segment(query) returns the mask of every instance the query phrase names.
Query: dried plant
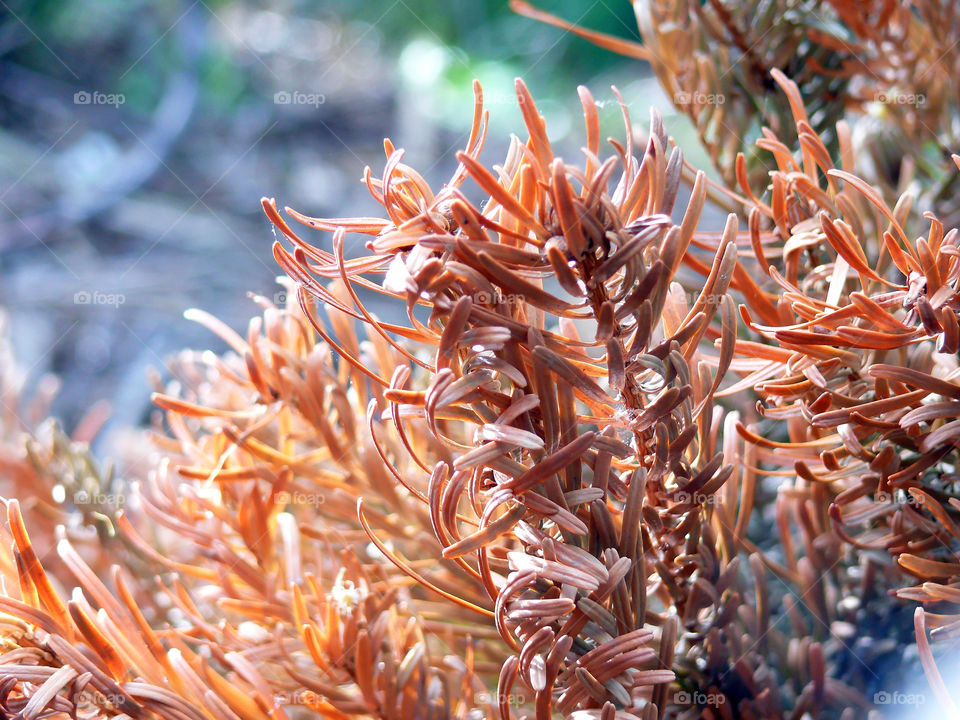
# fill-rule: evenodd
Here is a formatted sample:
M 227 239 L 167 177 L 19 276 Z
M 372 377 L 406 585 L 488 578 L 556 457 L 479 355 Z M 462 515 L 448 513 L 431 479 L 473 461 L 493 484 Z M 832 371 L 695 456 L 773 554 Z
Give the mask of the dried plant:
M 578 28 L 521 0 L 511 0 L 511 6 L 521 14 L 562 27 L 611 50 L 648 62 L 675 109 L 689 117 L 714 165 L 730 188 L 736 186 L 736 155 L 744 152 L 746 171 L 753 185 L 766 184 L 767 166 L 758 141 L 766 128 L 793 147 L 792 110 L 772 81 L 773 70 L 781 72 L 797 84 L 813 131 L 834 154 L 838 148 L 835 124 L 846 117 L 855 119 L 860 170 L 888 196 L 913 187 L 944 222 L 956 223 L 960 218 L 954 198 L 957 187 L 949 162 L 950 148 L 956 148 L 958 112 L 956 79 L 960 70 L 958 6 L 947 0 L 892 1 L 808 0 L 801 2 L 660 0 L 633 3 L 643 45 Z
M 896 613 L 878 603 L 895 573 L 870 566 L 862 581 L 864 610 L 829 606 L 829 598 L 855 591 L 856 569 L 827 576 L 841 549 L 828 525 L 803 527 L 808 556 L 782 567 L 747 538 L 760 455 L 752 444 L 742 451 L 737 441 L 738 416 L 713 404 L 726 371 L 757 363 L 733 359 L 737 320 L 727 289 L 731 286 L 777 317 L 770 295 L 759 289 L 736 255 L 737 218 L 731 215 L 721 236 L 695 232 L 708 183 L 697 174 L 689 206 L 678 224 L 669 219 L 683 165 L 679 149 L 671 149 L 656 114 L 642 159 L 632 160 L 629 145 L 607 162 L 599 161 L 594 103 L 582 88 L 588 139 L 586 167 L 576 171 L 552 155 L 541 120 L 523 85 L 517 86 L 531 140 L 513 144 L 497 178 L 474 160 L 484 131 L 479 91 L 471 142 L 452 181 L 436 196 L 390 144 L 384 176 L 364 178 L 390 219 L 332 220 L 289 214 L 306 226 L 334 232 L 332 254 L 302 240 L 267 202 L 264 208 L 295 252 L 275 246 L 275 257 L 301 287 L 301 305 L 308 314 L 315 300 L 336 303 L 319 278 L 334 278 L 405 299 L 411 329 L 384 328 L 363 306 L 357 291 L 341 307 L 389 338 L 398 333 L 436 351 L 432 358 L 409 356 L 401 368 L 371 381 L 383 384 L 398 433 L 423 422 L 447 445 L 454 460 L 416 456 L 434 491 L 427 497 L 445 559 L 474 559 L 463 570 L 478 577 L 494 605 L 498 630 L 513 652 L 500 675 L 501 716 L 507 717 L 516 682 L 535 692 L 535 708 L 547 708 L 554 693 L 560 712 L 601 712 L 607 703 L 650 718 L 687 713 L 705 700 L 748 717 L 810 712 L 838 716 L 851 705 L 865 712 L 872 703 L 832 672 L 851 656 L 848 647 L 820 629 L 855 620 L 868 624 Z M 799 591 L 789 613 L 794 631 L 807 639 L 799 654 L 772 626 L 767 570 Z M 342 240 L 347 231 L 367 232 L 373 255 L 345 260 Z M 465 491 L 481 526 L 468 535 L 451 519 Z M 674 280 L 682 261 L 707 276 L 699 291 L 692 293 Z M 491 196 L 478 210 L 458 187 L 469 178 Z M 743 553 L 750 556 L 752 588 L 737 571 Z M 698 260 L 691 246 L 713 249 L 710 265 Z M 796 542 L 789 528 L 780 525 L 788 552 Z M 730 394 L 754 381 L 748 376 L 723 393 Z M 779 75 L 793 104 L 797 90 Z M 708 351 L 703 339 L 716 340 L 718 355 Z M 424 321 L 414 313 L 418 305 L 430 312 Z M 724 456 L 745 461 L 724 465 Z M 803 486 L 793 496 L 802 505 Z
M 183 352 L 169 363 L 170 381 L 157 387 L 152 470 L 116 502 L 116 480 L 98 468 L 81 444 L 4 414 L 0 427 L 7 523 L 0 559 L 0 709 L 9 717 L 251 719 L 314 717 L 621 720 L 675 718 L 875 718 L 875 693 L 914 638 L 922 667 L 944 709 L 957 712 L 928 640 L 952 640 L 960 627 L 958 482 L 958 233 L 906 193 L 891 205 L 860 173 L 851 130 L 823 94 L 811 110 L 805 90 L 831 88 L 851 101 L 859 73 L 814 25 L 805 3 L 781 45 L 817 61 L 795 68 L 796 83 L 769 61 L 770 43 L 732 79 L 754 99 L 777 85 L 750 161 L 737 144 L 719 141 L 713 156 L 728 182 L 720 187 L 687 165 L 655 111 L 641 148 L 622 100 L 625 137 L 601 154 L 598 110 L 587 88 L 579 88 L 587 133 L 582 166 L 555 157 L 543 119 L 522 81 L 515 86 L 529 139 L 513 139 L 503 163 L 490 169 L 480 159 L 488 124 L 478 83 L 470 138 L 451 179 L 435 193 L 388 140 L 384 173 L 362 177 L 385 218 L 322 219 L 286 209 L 287 216 L 333 240 L 303 238 L 269 198 L 262 207 L 281 237 L 273 248 L 290 298 L 283 308 L 256 296 L 261 311 L 242 336 L 204 312 L 188 312 L 230 346 L 226 354 Z M 684 90 L 707 87 L 704 52 L 742 23 L 724 4 L 711 2 L 667 23 L 666 6 L 647 6 L 658 42 L 693 37 L 695 68 L 665 65 L 657 71 Z M 915 22 L 897 6 L 856 17 L 848 4 L 830 4 L 837 17 L 871 41 Z M 700 227 L 708 197 L 734 208 L 720 233 Z M 394 301 L 405 321 L 382 321 L 368 308 L 373 295 Z M 0 378 L 8 410 L 19 393 L 1 347 Z M 722 115 L 691 114 L 711 143 Z M 348 233 L 366 236 L 365 253 L 348 253 Z M 610 39 L 593 37 L 616 50 L 646 54 Z M 686 207 L 677 207 L 685 177 L 691 186 Z M 751 168 L 757 162 L 771 165 L 765 181 Z M 93 435 L 96 413 L 75 440 Z
M 778 512 L 778 524 L 785 526 L 793 519 L 817 530 L 816 538 L 834 535 L 856 549 L 889 551 L 903 571 L 924 584 L 896 592 L 901 598 L 934 603 L 956 601 L 951 585 L 959 579 L 955 552 L 960 533 L 955 522 L 960 505 L 956 484 L 957 374 L 960 259 L 955 228 L 948 231 L 932 213 L 923 213 L 924 236 L 916 237 L 922 221 L 911 212 L 913 197 L 903 194 L 891 210 L 878 191 L 855 174 L 848 128 L 839 125 L 842 169 L 835 167 L 824 145 L 811 130 L 796 86 L 779 76 L 791 102 L 803 153 L 798 161 L 771 137 L 763 144 L 774 156 L 769 205 L 756 199 L 746 182 L 741 189 L 751 201 L 750 239 L 755 259 L 782 293 L 775 307 L 766 296 L 746 291 L 740 316 L 762 342 L 738 341 L 738 353 L 749 359 L 742 383 L 753 388 L 764 402 L 758 409 L 769 422 L 754 428 L 737 425 L 737 430 L 755 449 L 756 460 L 786 469 L 774 472 L 795 481 L 780 485 L 790 507 Z M 960 617 L 927 614 L 939 636 L 952 637 Z M 928 652 L 924 664 L 936 689 L 939 683 Z M 923 635 L 924 613 L 918 608 L 917 637 Z M 764 425 L 772 431 L 765 437 L 758 433 Z M 858 536 L 852 526 L 866 528 Z
M 682 225 L 670 221 L 683 162 L 679 150 L 670 151 L 656 114 L 642 160 L 633 159 L 629 117 L 626 147 L 605 163 L 598 160 L 598 121 L 593 100 L 582 87 L 590 159 L 581 171 L 554 158 L 540 117 L 523 84 L 517 87 L 531 139 L 527 147 L 515 140 L 498 178 L 477 162 L 486 124 L 479 85 L 472 138 L 453 179 L 436 196 L 391 146 L 383 179 L 365 178 L 390 218 L 383 221 L 335 221 L 291 215 L 311 227 L 335 230 L 333 254 L 304 242 L 266 202 L 267 214 L 296 249 L 294 255 L 275 245 L 278 261 L 301 285 L 300 303 L 318 331 L 334 343 L 310 310 L 316 299 L 364 321 L 390 344 L 398 333 L 434 350 L 429 358 L 405 352 L 404 363 L 368 378 L 383 394 L 382 411 L 400 437 L 429 434 L 443 443 L 437 450 L 406 443 L 429 488 L 422 498 L 444 557 L 475 582 L 467 601 L 490 617 L 510 654 L 498 674 L 500 714 L 510 717 L 510 698 L 530 698 L 541 715 L 554 705 L 562 714 L 612 703 L 627 709 L 665 706 L 676 628 L 664 612 L 673 604 L 670 593 L 688 594 L 691 574 L 701 564 L 718 573 L 714 557 L 696 558 L 701 532 L 709 548 L 715 541 L 704 506 L 730 473 L 714 449 L 712 395 L 732 353 L 734 306 L 725 303 L 724 347 L 716 375 L 699 353 L 699 340 L 709 326 L 728 283 L 734 248 L 728 241 L 716 254 L 710 280 L 692 306 L 670 285 L 703 205 L 703 177 Z M 411 328 L 385 327 L 365 309 L 354 287 L 373 288 L 405 299 Z M 369 233 L 372 256 L 345 260 L 342 240 L 347 229 Z M 481 213 L 458 188 L 469 178 L 491 195 Z M 350 301 L 331 294 L 316 277 L 340 277 Z M 639 523 L 645 498 L 659 523 L 649 530 Z M 358 369 L 366 366 L 364 358 L 341 342 L 345 360 Z M 648 593 L 648 565 L 664 578 Z M 546 317 L 559 319 L 559 332 L 546 328 Z M 577 322 L 591 328 L 593 337 L 581 338 Z M 418 321 L 415 307 L 426 306 L 430 316 Z M 615 171 L 620 175 L 612 195 L 607 188 Z M 363 277 L 382 273 L 381 286 Z
M 368 510 L 369 520 L 386 529 L 392 545 L 422 550 L 430 544 L 430 519 L 420 503 L 398 489 L 395 479 L 410 469 L 385 464 L 386 453 L 400 457 L 399 440 L 366 433 L 364 386 L 345 364 L 336 370 L 328 348 L 316 343 L 313 331 L 298 312 L 269 307 L 251 325 L 247 342 L 202 312 L 194 315 L 221 335 L 238 352 L 225 358 L 185 353 L 171 365 L 184 396 L 156 395 L 173 436 L 157 440 L 164 455 L 136 497 L 136 513 L 116 515 L 116 528 L 131 553 L 139 553 L 153 569 L 129 579 L 119 567 L 95 572 L 65 538 L 55 550 L 68 573 L 52 577 L 43 569 L 51 562 L 29 540 L 18 502 L 8 501 L 9 524 L 15 550 L 0 560 L 10 598 L 0 598 L 0 608 L 10 616 L 4 635 L 10 648 L 0 658 L 5 711 L 31 717 L 51 713 L 102 717 L 263 718 L 318 712 L 325 717 L 466 717 L 468 710 L 486 707 L 474 668 L 488 652 L 483 631 L 468 635 L 471 609 L 440 608 L 425 599 L 412 608 L 410 581 L 377 562 L 355 520 L 360 496 L 392 509 L 389 514 Z M 387 344 L 374 341 L 373 351 L 391 367 L 400 360 Z M 424 583 L 463 583 L 455 575 L 424 570 Z M 341 315 L 330 313 L 343 341 L 358 345 Z M 458 662 L 444 665 L 438 652 L 458 648 Z M 77 585 L 70 601 L 63 587 Z

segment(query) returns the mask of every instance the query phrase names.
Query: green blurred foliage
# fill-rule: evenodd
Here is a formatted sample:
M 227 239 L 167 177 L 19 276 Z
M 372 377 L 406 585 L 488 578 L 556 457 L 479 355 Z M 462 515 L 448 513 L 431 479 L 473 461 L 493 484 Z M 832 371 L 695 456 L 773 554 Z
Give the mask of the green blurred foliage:
M 386 43 L 399 48 L 415 36 L 426 35 L 440 43 L 461 49 L 471 60 L 496 62 L 515 67 L 534 83 L 554 83 L 566 86 L 586 80 L 624 60 L 562 31 L 518 16 L 510 10 L 506 0 L 455 0 L 443 3 L 432 0 L 404 0 L 393 3 L 357 3 L 350 0 L 335 0 L 323 4 L 324 8 L 342 17 L 374 24 L 383 33 Z M 540 0 L 539 6 L 571 21 L 596 30 L 639 40 L 631 4 L 623 0 L 615 0 L 609 4 L 574 0 Z M 302 3 L 298 10 L 307 14 L 316 3 Z
M 627 61 L 570 34 L 516 15 L 509 8 L 507 0 L 403 0 L 376 2 L 344 0 L 277 2 L 238 2 L 234 0 L 201 0 L 198 8 L 207 18 L 211 38 L 228 31 L 222 18 L 238 5 L 250 13 L 267 10 L 292 20 L 299 18 L 358 26 L 377 41 L 385 55 L 397 57 L 410 42 L 419 41 L 447 47 L 451 58 L 443 75 L 445 82 L 466 87 L 475 75 L 508 78 L 521 74 L 538 97 L 556 97 Z M 8 17 L 0 23 L 0 32 L 13 41 L 0 45 L 0 58 L 66 83 L 108 88 L 127 94 L 128 109 L 146 111 L 157 101 L 164 76 L 185 64 L 184 48 L 179 47 L 171 30 L 194 3 L 165 1 L 75 0 L 65 3 L 52 0 L 10 0 Z M 242 58 L 221 43 L 207 42 L 199 51 L 204 101 L 213 112 L 230 112 L 257 83 L 258 63 Z M 583 26 L 628 38 L 638 39 L 631 3 L 621 0 L 609 4 L 572 0 L 542 1 L 540 6 Z

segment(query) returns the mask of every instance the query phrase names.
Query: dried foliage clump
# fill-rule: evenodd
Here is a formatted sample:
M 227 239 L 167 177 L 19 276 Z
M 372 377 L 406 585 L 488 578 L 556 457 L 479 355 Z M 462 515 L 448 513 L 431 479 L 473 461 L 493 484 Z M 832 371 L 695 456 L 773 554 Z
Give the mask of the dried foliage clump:
M 860 172 L 887 197 L 915 186 L 925 204 L 938 212 L 944 222 L 960 223 L 960 215 L 953 200 L 959 186 L 948 159 L 957 145 L 958 79 L 960 75 L 960 7 L 950 0 L 748 0 L 650 0 L 633 3 L 643 45 L 578 28 L 521 0 L 511 0 L 511 6 L 523 15 L 563 27 L 613 51 L 648 62 L 675 109 L 690 118 L 713 163 L 730 188 L 736 184 L 736 155 L 743 152 L 752 183 L 766 183 L 766 162 L 756 142 L 767 128 L 792 147 L 795 140 L 791 108 L 773 82 L 772 71 L 780 71 L 796 83 L 814 131 L 834 154 L 838 150 L 837 121 L 851 116 L 857 131 Z
M 428 498 L 444 553 L 476 578 L 496 610 L 497 630 L 516 654 L 499 676 L 503 718 L 517 680 L 540 701 L 551 691 L 562 713 L 613 706 L 650 717 L 683 714 L 699 703 L 732 708 L 744 718 L 808 712 L 826 717 L 869 711 L 873 700 L 857 691 L 881 679 L 871 668 L 892 664 L 912 633 L 907 605 L 890 605 L 887 591 L 902 584 L 896 567 L 862 555 L 837 522 L 864 469 L 848 466 L 822 478 L 809 460 L 832 441 L 796 404 L 784 409 L 790 391 L 824 393 L 827 379 L 856 383 L 865 366 L 843 367 L 844 349 L 884 335 L 891 323 L 875 328 L 850 314 L 862 297 L 889 307 L 907 297 L 875 298 L 845 288 L 858 277 L 845 257 L 870 248 L 838 250 L 816 226 L 825 209 L 862 232 L 879 225 L 883 210 L 869 211 L 878 195 L 857 177 L 834 169 L 827 148 L 812 130 L 796 85 L 775 71 L 795 120 L 802 151 L 797 158 L 768 130 L 758 146 L 775 157 L 767 203 L 756 198 L 737 158 L 741 195 L 726 193 L 746 206 L 746 230 L 732 214 L 720 235 L 696 230 L 708 187 L 697 173 L 685 212 L 672 212 L 684 160 L 668 142 L 656 115 L 642 156 L 632 161 L 629 143 L 606 162 L 599 160 L 594 104 L 582 89 L 587 129 L 586 166 L 578 171 L 553 156 L 540 118 L 522 84 L 517 91 L 531 140 L 513 145 L 496 177 L 474 160 L 484 121 L 478 101 L 473 137 L 455 178 L 436 196 L 390 145 L 384 176 L 364 178 L 389 219 L 342 221 L 289 214 L 308 227 L 334 232 L 332 254 L 306 242 L 266 203 L 268 214 L 295 251 L 274 248 L 278 261 L 301 286 L 301 302 L 308 315 L 314 302 L 334 303 L 321 278 L 331 278 L 405 299 L 411 328 L 384 328 L 364 307 L 357 292 L 343 308 L 387 337 L 415 333 L 418 347 L 435 347 L 432 357 L 413 357 L 388 379 L 389 416 L 400 434 L 424 421 L 455 458 L 416 457 L 437 492 Z M 783 478 L 771 509 L 781 543 L 772 553 L 755 546 L 747 530 L 760 487 L 757 474 Z M 654 648 L 643 648 L 631 662 L 640 677 L 659 680 L 650 691 L 629 676 L 615 677 L 621 638 L 648 628 L 660 666 L 648 668 Z M 442 521 L 455 511 L 450 489 L 467 494 L 480 521 L 478 530 Z M 342 240 L 346 231 L 369 233 L 371 256 L 345 259 Z M 478 210 L 458 187 L 469 178 L 491 196 Z M 737 398 L 752 389 L 773 402 L 759 416 Z M 834 330 L 815 348 L 806 324 L 820 316 Z M 873 400 L 862 388 L 840 388 L 836 405 Z M 785 421 L 783 439 L 762 438 L 763 417 Z M 772 603 L 782 601 L 794 639 L 775 628 Z M 682 263 L 706 277 L 694 289 L 676 281 Z M 608 592 L 609 574 L 627 557 L 621 591 Z M 583 662 L 597 653 L 613 668 L 598 675 Z M 741 335 L 729 290 L 743 299 Z M 717 394 L 735 399 L 733 413 L 714 403 Z M 874 277 L 897 263 L 870 260 Z M 828 195 L 842 181 L 860 193 Z M 848 131 L 840 124 L 841 148 L 849 159 Z M 599 561 L 607 568 L 591 580 L 585 573 Z M 768 281 L 746 258 L 750 246 Z M 858 635 L 877 640 L 853 651 Z M 511 624 L 511 601 L 524 609 Z M 740 376 L 720 389 L 729 370 Z M 878 535 L 879 515 L 867 517 Z M 888 644 L 891 626 L 901 640 Z
M 580 87 L 586 138 L 582 165 L 555 156 L 543 118 L 521 80 L 515 86 L 528 137 L 513 140 L 500 166 L 480 162 L 488 121 L 478 83 L 470 138 L 451 179 L 435 192 L 387 140 L 384 172 L 362 177 L 385 217 L 317 219 L 263 200 L 289 299 L 283 307 L 255 296 L 261 311 L 242 336 L 200 310 L 187 313 L 230 346 L 225 354 L 185 352 L 170 360 L 168 383 L 158 385 L 150 471 L 133 487 L 121 486 L 82 449 L 97 427 L 96 412 L 72 440 L 4 413 L 0 430 L 6 521 L 0 558 L 0 705 L 5 717 L 269 720 L 290 718 L 659 720 L 663 718 L 877 718 L 879 695 L 909 688 L 905 676 L 920 666 L 946 712 L 958 712 L 929 641 L 954 641 L 960 627 L 960 498 L 956 475 L 960 442 L 959 232 L 930 211 L 930 197 L 893 199 L 862 177 L 852 135 L 829 93 L 850 98 L 863 71 L 806 15 L 825 5 L 803 4 L 780 34 L 759 45 L 733 78 L 712 77 L 706 54 L 745 22 L 724 3 L 641 6 L 651 21 L 645 54 L 683 38 L 696 40 L 657 71 L 666 86 L 688 92 L 724 80 L 752 99 L 771 91 L 752 154 L 715 136 L 721 116 L 692 113 L 727 182 L 718 186 L 687 164 L 654 111 L 642 143 L 618 94 L 626 134 L 602 152 L 597 103 Z M 866 45 L 916 22 L 888 2 L 859 17 L 846 2 L 829 5 Z M 704 229 L 700 216 L 711 197 L 732 208 L 721 231 Z M 0 381 L 8 411 L 20 401 L 3 347 Z M 370 311 L 372 297 L 394 301 L 389 323 Z M 769 58 L 782 48 L 811 60 L 796 67 Z M 595 35 L 612 49 L 644 53 Z
M 95 570 L 65 537 L 50 551 L 41 552 L 28 536 L 19 502 L 7 502 L 9 534 L 0 566 L 9 597 L 0 597 L 5 651 L 0 656 L 4 711 L 25 716 L 207 718 L 330 717 L 463 718 L 490 705 L 475 674 L 490 665 L 485 637 L 463 637 L 471 611 L 424 601 L 412 607 L 410 578 L 384 565 L 355 520 L 360 497 L 391 510 L 388 514 L 372 508 L 365 515 L 395 545 L 423 551 L 431 546 L 430 517 L 416 497 L 428 488 L 401 489 L 395 477 L 412 476 L 398 438 L 371 434 L 366 417 L 367 386 L 345 364 L 338 367 L 299 311 L 275 308 L 262 299 L 265 315 L 252 321 L 246 341 L 205 314 L 193 313 L 237 351 L 226 357 L 185 353 L 171 364 L 178 395 L 156 394 L 171 436 L 157 439 L 162 456 L 128 512 L 116 514 L 112 551 L 97 557 L 121 562 Z M 403 357 L 374 337 L 369 367 L 394 367 Z M 350 347 L 360 346 L 344 315 L 330 310 L 330 321 Z M 455 586 L 465 582 L 449 572 L 424 570 L 423 580 Z M 387 455 L 400 459 L 398 468 L 385 463 Z M 445 658 L 453 646 L 467 652 Z M 132 578 L 119 565 L 140 570 Z
M 670 706 L 678 618 L 694 627 L 719 599 L 720 592 L 696 592 L 697 583 L 734 582 L 719 553 L 718 536 L 731 533 L 735 507 L 707 507 L 732 471 L 717 447 L 713 395 L 732 358 L 735 324 L 734 306 L 725 296 L 735 258 L 735 218 L 715 253 L 707 282 L 691 303 L 673 280 L 704 204 L 705 179 L 700 176 L 682 222 L 671 221 L 680 181 L 682 154 L 669 146 L 658 115 L 653 116 L 650 138 L 640 158 L 633 158 L 629 117 L 626 146 L 601 162 L 596 104 L 582 87 L 587 129 L 587 163 L 579 170 L 553 156 L 541 117 L 522 83 L 517 86 L 530 137 L 527 147 L 515 140 L 497 177 L 477 162 L 485 125 L 479 86 L 473 134 L 456 175 L 436 196 L 390 145 L 383 179 L 366 178 L 390 220 L 355 223 L 291 215 L 308 226 L 335 230 L 332 255 L 300 239 L 267 202 L 264 207 L 296 252 L 274 247 L 279 263 L 301 284 L 301 302 L 308 315 L 315 299 L 354 315 L 388 340 L 398 331 L 384 327 L 366 310 L 354 289 L 371 286 L 365 275 L 383 272 L 381 291 L 405 298 L 411 328 L 399 331 L 432 352 L 370 379 L 383 387 L 383 413 L 400 437 L 427 432 L 445 445 L 442 454 L 409 443 L 414 460 L 430 483 L 424 498 L 443 557 L 475 582 L 466 601 L 491 616 L 509 655 L 499 676 L 500 713 L 509 718 L 509 698 L 529 696 L 534 706 L 567 713 L 611 703 L 632 710 Z M 342 238 L 347 229 L 370 233 L 370 257 L 344 260 Z M 704 354 L 700 341 L 718 314 L 723 316 L 720 354 Z M 470 179 L 491 195 L 482 212 L 469 202 L 459 186 Z M 318 278 L 345 279 L 351 303 L 332 295 Z M 366 363 L 355 353 L 344 358 L 357 369 Z
M 841 167 L 835 167 L 823 143 L 813 134 L 796 86 L 780 78 L 791 101 L 803 153 L 796 159 L 770 136 L 763 144 L 774 157 L 768 204 L 755 199 L 747 182 L 740 189 L 753 202 L 749 224 L 753 258 L 782 293 L 774 306 L 767 297 L 745 292 L 740 312 L 745 325 L 763 342 L 738 341 L 740 353 L 758 361 L 745 378 L 763 402 L 757 408 L 771 431 L 765 437 L 739 424 L 736 431 L 757 449 L 756 459 L 783 468 L 775 473 L 795 480 L 794 489 L 807 497 L 794 517 L 845 543 L 862 551 L 884 551 L 894 556 L 900 569 L 923 584 L 897 590 L 899 598 L 950 605 L 958 599 L 952 592 L 960 576 L 956 555 L 960 501 L 957 492 L 959 368 L 957 363 L 960 262 L 957 228 L 947 229 L 932 212 L 916 217 L 913 197 L 904 193 L 891 208 L 877 190 L 856 175 L 848 127 L 839 125 Z M 934 636 L 953 637 L 960 625 L 955 609 L 948 616 L 917 611 L 917 634 L 922 637 L 925 621 L 932 621 Z M 777 522 L 789 523 L 786 510 Z M 765 238 L 761 227 L 775 229 Z

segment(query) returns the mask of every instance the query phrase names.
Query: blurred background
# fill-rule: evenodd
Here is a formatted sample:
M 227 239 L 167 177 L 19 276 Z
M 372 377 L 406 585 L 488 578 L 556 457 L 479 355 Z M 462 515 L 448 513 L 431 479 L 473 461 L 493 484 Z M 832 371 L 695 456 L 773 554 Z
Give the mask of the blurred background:
M 576 85 L 588 85 L 600 103 L 604 135 L 623 137 L 622 121 L 609 85 L 622 89 L 637 126 L 645 128 L 650 104 L 660 108 L 681 144 L 690 127 L 671 110 L 645 65 L 613 55 L 569 34 L 512 14 L 505 0 L 407 0 L 306 2 L 53 0 L 0 0 L 0 300 L 28 387 L 50 372 L 63 380 L 54 409 L 69 430 L 95 401 L 113 404 L 112 425 L 143 423 L 150 410 L 147 370 L 181 347 L 222 349 L 206 330 L 182 318 L 187 307 L 206 309 L 240 331 L 257 311 L 247 292 L 273 297 L 281 290 L 271 252 L 274 235 L 258 204 L 264 194 L 316 217 L 373 214 L 379 210 L 359 180 L 366 165 L 381 173 L 384 136 L 408 150 L 405 159 L 438 188 L 456 167 L 455 152 L 465 144 L 472 115 L 471 79 L 482 81 L 492 124 L 484 157 L 489 164 L 502 158 L 511 132 L 520 134 L 523 127 L 513 92 L 513 77 L 522 76 L 531 88 L 559 154 L 579 160 L 583 134 Z M 545 0 L 541 6 L 583 26 L 628 38 L 638 39 L 629 1 Z M 329 237 L 310 238 L 329 247 Z

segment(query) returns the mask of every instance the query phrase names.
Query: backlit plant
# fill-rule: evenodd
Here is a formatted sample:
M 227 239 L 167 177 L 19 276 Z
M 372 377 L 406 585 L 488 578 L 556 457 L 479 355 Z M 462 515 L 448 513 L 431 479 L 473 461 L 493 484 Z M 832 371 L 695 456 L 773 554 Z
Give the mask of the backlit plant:
M 859 175 L 859 156 L 841 109 L 824 96 L 808 115 L 805 91 L 845 93 L 857 78 L 833 40 L 794 29 L 795 51 L 815 40 L 818 63 L 797 68 L 753 59 L 748 93 L 770 91 L 777 132 L 761 117 L 755 148 L 734 147 L 699 112 L 693 113 L 725 184 L 689 167 L 655 111 L 640 143 L 623 101 L 624 137 L 601 147 L 597 103 L 580 87 L 586 139 L 581 163 L 555 157 L 544 121 L 522 81 L 515 85 L 528 139 L 514 139 L 499 166 L 480 162 L 488 120 L 478 83 L 470 138 L 449 181 L 434 191 L 388 140 L 383 172 L 362 179 L 383 210 L 381 218 L 317 219 L 263 200 L 289 299 L 280 308 L 264 297 L 244 336 L 199 310 L 189 312 L 232 348 L 225 354 L 183 352 L 170 362 L 171 381 L 157 389 L 151 470 L 133 487 L 121 487 L 83 451 L 95 417 L 75 439 L 3 415 L 4 550 L 0 555 L 0 706 L 9 717 L 266 718 L 589 718 L 874 718 L 885 694 L 911 691 L 902 652 L 911 645 L 944 713 L 958 712 L 928 643 L 955 639 L 960 622 L 960 499 L 956 485 L 960 431 L 958 233 L 907 192 L 892 198 Z M 700 215 L 711 197 L 732 209 L 721 229 L 705 227 Z M 398 308 L 387 323 L 368 309 L 374 293 Z M 15 372 L 4 352 L 4 395 L 16 398 Z M 656 6 L 655 36 L 668 42 L 663 8 Z M 737 23 L 721 3 L 708 3 L 713 18 Z M 351 237 L 362 236 L 366 253 L 345 252 Z M 711 51 L 708 35 L 692 34 L 701 53 Z M 698 34 L 715 27 L 703 9 Z M 830 4 L 852 23 L 848 4 Z

